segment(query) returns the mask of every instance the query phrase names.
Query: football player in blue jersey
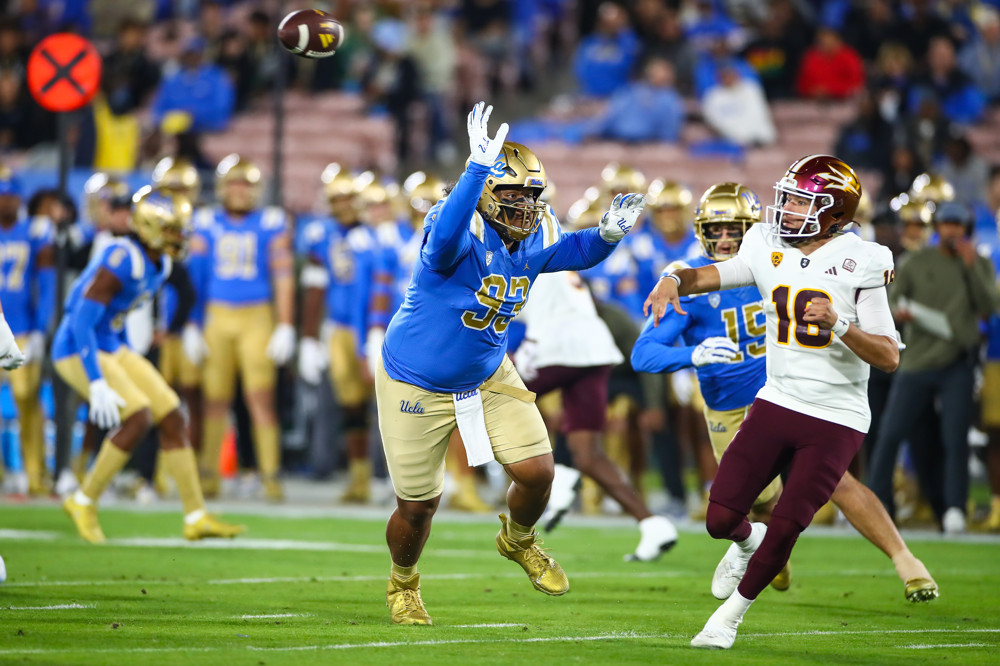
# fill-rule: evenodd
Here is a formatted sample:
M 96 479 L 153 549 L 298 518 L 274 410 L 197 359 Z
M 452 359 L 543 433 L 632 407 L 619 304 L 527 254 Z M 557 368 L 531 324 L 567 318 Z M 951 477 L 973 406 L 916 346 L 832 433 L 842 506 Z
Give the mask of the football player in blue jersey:
M 206 353 L 203 368 L 205 408 L 201 465 L 207 495 L 216 495 L 219 487 L 218 459 L 239 374 L 251 420 L 257 463 L 266 498 L 278 502 L 285 497 L 278 476 L 280 465 L 280 434 L 275 401 L 276 366 L 285 364 L 295 353 L 293 256 L 286 212 L 277 207 L 258 207 L 262 175 L 258 166 L 234 153 L 221 160 L 216 171 L 219 208 L 198 210 L 189 270 L 199 298 L 192 314 L 192 322 L 203 327 Z M 201 348 L 196 329 L 189 329 L 187 347 Z
M 536 156 L 523 145 L 504 141 L 508 127 L 503 123 L 491 139 L 486 125 L 493 109 L 480 102 L 467 117 L 471 155 L 463 174 L 444 200 L 434 205 L 425 218 L 421 253 L 403 303 L 389 324 L 375 381 L 380 428 L 390 475 L 397 495 L 397 507 L 388 521 L 386 536 L 392 562 L 386 597 L 393 622 L 400 624 L 431 624 L 420 597 L 417 566 L 443 487 L 447 444 L 457 425 L 473 466 L 498 459 L 513 481 L 507 495 L 510 518 L 503 514 L 496 544 L 501 555 L 520 564 L 537 590 L 556 597 L 569 591 L 569 582 L 560 565 L 540 548 L 534 526 L 544 510 L 553 479 L 553 463 L 547 430 L 534 402 L 506 354 L 509 322 L 523 306 L 533 279 L 541 272 L 585 269 L 607 258 L 635 223 L 646 201 L 643 194 L 619 195 L 597 228 L 562 235 L 555 223 L 542 223 L 545 204 L 538 199 L 546 184 L 545 170 Z
M 758 391 L 765 383 L 765 335 L 764 304 L 756 287 L 748 286 L 682 298 L 686 315 L 669 309 L 656 327 L 651 316 L 632 351 L 632 365 L 645 372 L 672 372 L 682 368 L 695 367 L 705 402 L 704 413 L 716 459 L 720 460 L 743 421 Z M 831 499 L 859 532 L 891 558 L 904 585 L 905 598 L 914 602 L 928 601 L 938 596 L 938 588 L 921 561 L 912 555 L 882 505 L 871 491 L 848 472 L 843 476 Z M 760 204 L 756 194 L 746 187 L 735 183 L 720 183 L 709 188 L 700 200 L 695 219 L 695 227 L 704 255 L 684 264 L 673 263 L 664 274 L 682 267 L 696 267 L 727 260 L 736 256 L 747 229 L 760 220 Z M 755 519 L 766 522 L 781 492 L 781 479 L 776 477 L 758 497 L 754 505 Z M 777 590 L 787 590 L 791 582 L 787 565 L 771 583 Z M 684 343 L 675 347 L 677 339 Z
M 355 178 L 332 163 L 323 172 L 324 190 L 330 205 L 331 216 L 310 222 L 304 229 L 300 241 L 300 251 L 309 259 L 300 277 L 306 291 L 303 303 L 303 337 L 299 351 L 299 370 L 306 382 L 317 383 L 328 359 L 335 396 L 342 410 L 350 480 L 341 501 L 366 504 L 370 499 L 371 464 L 368 453 L 369 414 L 373 392 L 372 378 L 364 359 L 376 270 L 380 257 L 380 251 L 373 229 L 362 221 L 363 200 L 377 207 L 388 207 L 388 193 L 369 173 Z M 325 310 L 330 345 L 325 349 L 317 343 Z
M 46 334 L 51 324 L 55 306 L 56 276 L 54 265 L 53 229 L 50 219 L 42 216 L 22 217 L 20 212 L 22 192 L 17 178 L 8 167 L 0 164 L 0 300 L 4 305 L 7 322 L 25 356 L 25 366 L 8 377 L 18 412 L 20 427 L 22 458 L 28 481 L 28 492 L 33 495 L 44 494 L 48 489 L 44 450 L 44 417 L 39 395 L 42 365 L 45 354 Z
M 188 246 L 191 209 L 188 200 L 146 187 L 135 193 L 131 233 L 113 240 L 94 258 L 72 287 L 66 301 L 65 313 L 53 341 L 52 356 L 56 371 L 69 386 L 90 403 L 90 419 L 99 426 L 111 431 L 80 489 L 65 499 L 64 508 L 85 540 L 98 544 L 106 539 L 98 521 L 96 505 L 105 488 L 125 464 L 136 446 L 152 425 L 158 426 L 164 465 L 176 483 L 184 510 L 184 536 L 191 541 L 208 537 L 231 537 L 242 532 L 243 527 L 228 525 L 206 513 L 193 452 L 188 441 L 178 397 L 149 362 L 121 342 L 126 313 L 154 296 L 168 276 L 174 261 L 182 258 Z

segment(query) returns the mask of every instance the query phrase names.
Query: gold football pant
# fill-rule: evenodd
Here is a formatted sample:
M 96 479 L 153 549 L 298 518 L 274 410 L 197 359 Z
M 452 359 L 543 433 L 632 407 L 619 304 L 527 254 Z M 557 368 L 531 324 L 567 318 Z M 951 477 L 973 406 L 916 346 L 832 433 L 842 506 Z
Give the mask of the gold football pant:
M 25 471 L 29 481 L 29 491 L 34 494 L 43 491 L 45 470 L 44 447 L 44 415 L 39 396 L 41 376 L 41 362 L 31 362 L 14 371 L 6 371 L 2 374 L 7 376 L 18 412 L 22 458 Z M 28 342 L 27 336 L 18 336 L 16 340 L 18 347 L 23 350 Z
M 276 378 L 276 367 L 267 355 L 266 348 L 275 327 L 273 312 L 269 303 L 240 307 L 212 304 L 208 305 L 204 334 L 209 351 L 203 370 L 203 391 L 208 410 L 205 416 L 201 460 L 201 467 L 211 477 L 218 476 L 218 464 L 223 438 L 228 425 L 228 413 L 214 408 L 221 404 L 230 405 L 234 396 L 237 372 L 240 376 L 245 394 L 249 395 L 261 391 L 271 391 L 272 399 Z M 272 478 L 277 474 L 280 463 L 279 435 L 277 423 L 263 424 L 255 420 L 252 430 L 259 471 L 263 479 Z
M 717 462 L 721 460 L 723 454 L 730 444 L 745 418 L 749 410 L 749 406 L 739 408 L 731 410 L 719 411 L 713 410 L 705 406 L 704 412 L 715 457 Z M 776 476 L 760 494 L 753 505 L 758 506 L 765 504 L 775 498 L 781 488 L 781 478 Z

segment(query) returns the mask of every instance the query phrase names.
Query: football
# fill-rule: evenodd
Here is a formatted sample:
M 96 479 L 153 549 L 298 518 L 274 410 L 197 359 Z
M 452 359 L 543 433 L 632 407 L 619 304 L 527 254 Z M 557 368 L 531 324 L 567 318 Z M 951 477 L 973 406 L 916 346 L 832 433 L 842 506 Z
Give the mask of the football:
M 293 54 L 312 59 L 331 57 L 344 41 L 344 28 L 338 21 L 325 12 L 314 9 L 305 9 L 292 12 L 285 17 L 278 26 L 278 38 L 283 47 Z

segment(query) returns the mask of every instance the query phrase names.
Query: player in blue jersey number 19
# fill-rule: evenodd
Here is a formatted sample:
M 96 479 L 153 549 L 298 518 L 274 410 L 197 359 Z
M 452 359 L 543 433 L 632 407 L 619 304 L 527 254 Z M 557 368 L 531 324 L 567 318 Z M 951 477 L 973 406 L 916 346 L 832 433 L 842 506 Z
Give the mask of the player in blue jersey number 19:
M 534 526 L 545 508 L 553 476 L 553 461 L 547 431 L 533 399 L 506 355 L 509 322 L 524 305 L 532 282 L 539 273 L 586 269 L 604 260 L 633 226 L 646 201 L 642 194 L 618 195 L 597 228 L 561 235 L 558 226 L 542 221 L 546 205 L 538 199 L 546 185 L 546 172 L 537 157 L 523 145 L 506 141 L 506 123 L 490 139 L 487 123 L 493 108 L 479 102 L 467 118 L 471 156 L 455 187 L 428 212 L 422 228 L 423 242 L 403 304 L 389 323 L 375 376 L 379 423 L 389 470 L 397 497 L 397 508 L 389 519 L 386 535 L 392 562 L 386 597 L 393 623 L 431 625 L 431 620 L 420 597 L 417 564 L 443 491 L 446 453 L 451 433 L 458 427 L 472 466 L 497 459 L 513 481 L 506 495 L 511 516 L 502 515 L 496 546 L 501 556 L 520 564 L 537 590 L 556 597 L 569 591 L 568 578 L 557 562 L 541 549 Z

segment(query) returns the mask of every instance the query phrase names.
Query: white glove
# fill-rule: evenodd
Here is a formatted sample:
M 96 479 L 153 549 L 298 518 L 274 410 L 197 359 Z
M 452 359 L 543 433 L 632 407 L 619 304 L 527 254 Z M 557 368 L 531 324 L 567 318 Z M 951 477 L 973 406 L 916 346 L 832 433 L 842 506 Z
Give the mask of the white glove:
M 299 341 L 298 362 L 298 369 L 300 377 L 306 382 L 312 385 L 320 384 L 323 370 L 328 367 L 329 361 L 327 348 L 314 337 L 304 337 Z
M 102 378 L 90 382 L 89 389 L 89 420 L 101 428 L 109 430 L 118 427 L 121 423 L 120 409 L 126 405 L 126 401 L 107 384 L 106 380 Z
M 468 116 L 467 124 L 470 146 L 470 161 L 488 167 L 492 167 L 501 152 L 509 127 L 507 123 L 501 124 L 492 140 L 488 136 L 488 121 L 493 109 L 492 105 L 484 108 L 486 102 L 478 102 Z
M 190 361 L 196 366 L 200 366 L 209 353 L 209 349 L 200 329 L 198 326 L 192 323 L 187 323 L 182 331 L 181 341 L 183 351 Z
M 602 218 L 599 224 L 600 235 L 607 243 L 617 243 L 629 232 L 639 218 L 646 202 L 645 195 L 637 193 L 618 194 L 612 202 L 609 209 Z
M 536 341 L 525 338 L 520 345 L 514 354 L 513 361 L 518 372 L 523 381 L 527 383 L 532 381 L 538 377 L 537 359 L 538 345 Z
M 698 367 L 710 364 L 731 362 L 739 353 L 739 346 L 728 337 L 720 336 L 707 338 L 694 349 L 691 359 L 693 365 Z
M 369 372 L 371 377 L 375 378 L 377 370 L 379 357 L 381 357 L 382 347 L 385 337 L 385 329 L 378 327 L 370 327 L 367 332 L 365 348 L 366 360 Z
M 294 327 L 290 324 L 284 323 L 280 323 L 276 327 L 268 343 L 266 350 L 267 355 L 278 365 L 283 365 L 289 361 L 295 352 L 296 342 L 296 336 Z
M 16 342 L 13 334 L 6 320 L 0 312 L 0 368 L 7 370 L 12 370 L 21 366 L 25 361 L 25 356 L 21 351 Z
M 29 334 L 27 342 L 23 354 L 25 363 L 41 362 L 45 356 L 45 349 L 46 345 L 45 336 L 41 331 L 36 331 Z

